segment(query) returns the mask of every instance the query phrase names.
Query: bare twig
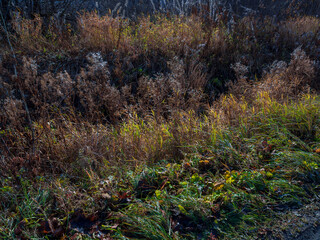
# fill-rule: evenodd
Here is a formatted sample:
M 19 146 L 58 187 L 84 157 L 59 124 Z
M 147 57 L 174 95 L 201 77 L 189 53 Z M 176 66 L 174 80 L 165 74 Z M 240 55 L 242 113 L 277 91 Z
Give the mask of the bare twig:
M 9 155 L 13 156 L 13 155 L 8 147 L 6 143 L 3 139 L 1 135 L 0 137 L 1 141 Z
M 28 106 L 26 102 L 25 96 L 23 91 L 19 82 L 18 83 L 19 87 L 19 91 L 21 95 L 27 115 L 29 126 L 32 132 L 32 141 L 31 139 L 32 145 L 32 154 L 36 153 L 35 152 L 35 130 L 33 126 L 31 117 Z M 13 65 L 14 73 L 14 78 L 17 79 L 18 79 L 18 75 L 16 66 L 17 62 L 17 59 L 12 45 L 11 42 L 8 30 L 7 29 L 5 20 L 3 16 L 2 10 L 0 8 L 0 13 L 4 30 L 6 34 L 8 44 L 12 53 L 12 55 L 14 59 L 15 60 Z

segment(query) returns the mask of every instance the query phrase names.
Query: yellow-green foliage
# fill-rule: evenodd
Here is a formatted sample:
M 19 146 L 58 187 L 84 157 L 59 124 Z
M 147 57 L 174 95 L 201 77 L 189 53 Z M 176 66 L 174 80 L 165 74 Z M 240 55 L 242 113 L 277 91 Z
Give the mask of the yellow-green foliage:
M 154 15 L 141 17 L 134 22 L 119 17 L 99 16 L 94 12 L 80 15 L 75 29 L 50 23 L 45 32 L 41 17 L 30 20 L 17 17 L 13 22 L 14 32 L 10 38 L 15 40 L 14 47 L 18 54 L 15 62 L 9 56 L 0 57 L 0 107 L 0 163 L 0 239 L 62 238 L 79 236 L 84 239 L 91 238 L 96 234 L 104 238 L 177 239 L 238 239 L 261 238 L 266 234 L 260 229 L 273 229 L 275 219 L 281 218 L 283 212 L 310 202 L 317 194 L 320 178 L 320 99 L 317 92 L 319 70 L 315 61 L 319 20 L 311 17 L 287 20 L 276 24 L 268 19 L 261 21 L 249 18 L 238 20 L 230 27 L 223 21 L 210 21 L 210 25 L 198 17 Z M 11 69 L 13 62 L 17 64 L 18 76 L 14 76 Z M 234 80 L 226 90 L 226 80 Z M 218 89 L 225 93 L 218 97 Z M 69 60 L 77 63 L 68 65 Z M 297 42 L 304 47 L 295 46 Z

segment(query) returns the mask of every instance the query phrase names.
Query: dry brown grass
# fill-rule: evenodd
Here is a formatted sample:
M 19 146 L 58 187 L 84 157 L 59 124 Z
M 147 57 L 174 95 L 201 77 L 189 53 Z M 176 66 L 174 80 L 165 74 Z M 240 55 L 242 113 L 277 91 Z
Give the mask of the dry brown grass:
M 258 91 L 265 91 L 269 92 L 272 97 L 279 100 L 284 99 L 288 99 L 296 97 L 301 93 L 305 93 L 310 91 L 310 86 L 318 79 L 315 79 L 315 69 L 314 62 L 309 59 L 306 54 L 301 48 L 297 48 L 292 54 L 291 61 L 287 66 L 284 62 L 276 62 L 272 65 L 269 73 L 265 75 L 263 82 L 257 86 Z
M 291 60 L 288 65 L 285 61 L 276 61 L 269 67 L 269 71 L 264 73 L 264 75 L 261 81 L 254 83 L 253 80 L 249 80 L 245 77 L 247 68 L 241 64 L 237 64 L 234 68 L 238 77 L 238 82 L 230 85 L 230 93 L 238 98 L 243 97 L 249 100 L 257 94 L 261 92 L 268 92 L 271 97 L 279 101 L 295 98 L 301 93 L 310 91 L 310 87 L 317 80 L 315 74 L 315 62 L 311 60 L 301 48 L 296 48 L 291 56 Z
M 196 117 L 182 112 L 196 112 L 205 107 L 204 102 L 205 96 L 202 90 L 206 82 L 206 77 L 202 70 L 203 66 L 193 60 L 189 69 L 184 68 L 183 60 L 177 58 L 168 63 L 172 73 L 168 75 L 159 75 L 153 78 L 144 76 L 139 79 L 137 92 L 133 94 L 128 85 L 123 87 L 119 90 L 111 84 L 111 79 L 107 64 L 98 53 L 87 55 L 88 64 L 77 77 L 75 81 L 71 80 L 70 75 L 65 72 L 54 74 L 50 73 L 38 74 L 38 65 L 33 58 L 23 58 L 23 63 L 19 71 L 19 77 L 16 81 L 6 85 L 8 92 L 14 92 L 15 88 L 22 89 L 26 97 L 26 102 L 31 108 L 32 127 L 28 126 L 28 112 L 19 95 L 4 96 L 4 111 L 0 113 L 4 130 L 1 134 L 3 141 L 3 151 L 6 156 L 5 163 L 7 167 L 2 174 L 17 174 L 18 169 L 25 169 L 25 174 L 37 175 L 63 172 L 75 175 L 82 174 L 84 169 L 90 169 L 98 174 L 105 171 L 111 171 L 107 166 L 116 167 L 126 165 L 130 167 L 138 165 L 144 162 L 156 162 L 164 158 L 178 159 L 182 157 L 180 149 L 189 142 L 190 137 L 196 141 L 201 139 L 197 127 L 193 129 L 193 125 L 197 124 Z M 99 125 L 108 122 L 115 125 Z
M 306 16 L 304 17 L 294 18 L 287 20 L 282 23 L 282 27 L 281 30 L 286 33 L 290 35 L 290 37 L 294 38 L 295 39 L 301 37 L 302 37 L 306 34 L 316 34 L 320 29 L 320 21 L 318 18 L 310 16 Z
M 90 51 L 98 51 L 107 52 L 117 50 L 123 52 L 127 52 L 132 50 L 132 34 L 131 29 L 129 25 L 129 21 L 118 17 L 115 18 L 108 15 L 101 17 L 96 14 L 98 13 L 85 13 L 78 18 L 79 37 L 79 43 L 81 48 L 87 49 Z
M 12 26 L 15 32 L 12 36 L 14 41 L 18 47 L 20 51 L 29 52 L 40 53 L 55 52 L 59 51 L 63 52 L 66 51 L 68 52 L 79 51 L 79 48 L 76 36 L 74 35 L 72 30 L 70 24 L 64 25 L 53 19 L 51 19 L 48 23 L 44 23 L 44 20 L 39 16 L 37 16 L 33 19 L 29 19 L 23 18 L 18 13 L 12 21 Z
M 282 60 L 273 62 L 260 79 L 254 78 L 259 63 L 269 55 L 267 42 L 274 37 L 273 33 L 279 26 L 268 23 L 264 30 L 259 29 L 261 23 L 256 19 L 245 18 L 235 24 L 233 29 L 228 29 L 224 23 L 216 23 L 212 28 L 204 25 L 200 18 L 154 16 L 152 20 L 148 17 L 141 17 L 136 24 L 120 18 L 100 17 L 94 13 L 86 13 L 79 17 L 79 32 L 65 35 L 45 36 L 42 31 L 42 21 L 39 17 L 33 20 L 15 19 L 16 41 L 16 48 L 31 56 L 18 58 L 18 77 L 14 77 L 10 68 L 12 61 L 7 55 L 5 64 L 0 63 L 3 73 L 1 84 L 1 148 L 10 169 L 23 168 L 29 169 L 32 165 L 37 166 L 35 174 L 39 174 L 46 168 L 51 169 L 52 173 L 63 172 L 71 172 L 77 174 L 76 169 L 90 169 L 97 172 L 111 170 L 102 166 L 122 166 L 127 163 L 131 166 L 159 161 L 163 159 L 181 159 L 188 150 L 186 146 L 208 141 L 207 136 L 204 130 L 213 131 L 214 126 L 238 125 L 273 101 L 284 102 L 295 98 L 302 93 L 308 93 L 312 87 L 317 85 L 315 61 L 300 47 L 293 52 L 289 64 Z M 57 49 L 85 55 L 84 66 L 73 76 L 68 71 L 44 72 L 40 65 L 41 59 L 33 52 L 43 51 L 43 48 L 50 49 L 50 54 L 55 54 Z M 212 103 L 207 94 L 217 90 L 216 85 L 211 85 L 212 79 L 233 76 L 238 80 L 229 86 L 229 94 L 223 96 L 210 107 Z M 158 56 L 163 57 L 166 71 L 147 72 L 149 66 L 154 67 Z M 308 29 L 317 35 L 316 19 L 304 20 L 314 25 Z M 129 70 L 136 73 L 134 80 L 126 78 Z M 206 114 L 207 121 L 200 121 L 202 112 Z M 284 50 L 279 45 L 275 51 Z M 270 50 L 275 57 L 280 56 Z M 297 31 L 303 29 L 302 25 Z
M 150 21 L 150 17 L 142 17 L 139 21 L 136 32 L 135 31 L 136 36 L 135 47 L 139 48 L 143 51 L 154 51 L 167 54 L 172 56 L 179 56 L 185 53 L 190 48 L 195 49 L 201 44 L 202 44 L 205 38 L 205 33 L 203 29 L 203 24 L 200 18 L 196 17 L 184 17 L 174 16 L 167 18 L 161 15 L 157 15 L 153 17 L 155 21 Z
M 46 35 L 40 18 L 32 20 L 16 19 L 16 33 L 10 37 L 16 38 L 14 49 L 17 53 L 16 59 L 4 53 L 0 58 L 0 158 L 1 167 L 0 196 L 3 211 L 0 222 L 11 226 L 2 229 L 10 236 L 16 236 L 16 230 L 29 232 L 38 236 L 53 234 L 53 228 L 45 232 L 36 225 L 56 222 L 67 235 L 74 229 L 70 221 L 79 208 L 96 215 L 103 227 L 111 227 L 110 234 L 127 233 L 130 226 L 149 218 L 149 212 L 141 204 L 159 204 L 159 216 L 163 216 L 162 204 L 168 203 L 173 219 L 176 211 L 193 213 L 196 219 L 207 219 L 212 223 L 212 213 L 222 213 L 220 226 L 225 226 L 228 213 L 246 213 L 251 204 L 254 214 L 268 201 L 272 204 L 280 204 L 279 194 L 294 192 L 301 183 L 291 181 L 302 173 L 296 170 L 314 166 L 319 137 L 319 97 L 308 94 L 319 90 L 317 51 L 319 45 L 313 37 L 320 33 L 314 32 L 308 46 L 303 44 L 307 38 L 292 34 L 292 42 L 286 43 L 279 25 L 269 20 L 246 18 L 228 26 L 224 21 L 205 25 L 198 17 L 155 16 L 139 18 L 138 22 L 86 13 L 80 16 L 78 32 L 69 32 L 67 27 L 53 30 L 55 25 L 49 25 L 49 31 L 57 35 Z M 233 180 L 259 184 L 254 193 Z M 130 221 L 131 208 L 145 215 L 134 222 Z M 284 180 L 289 187 L 282 192 L 271 190 L 283 186 Z M 141 201 L 144 184 L 148 197 Z M 212 210 L 216 203 L 220 205 L 218 210 Z M 294 41 L 302 44 L 296 49 Z M 148 235 L 151 228 L 144 226 Z M 159 225 L 157 220 L 149 226 Z M 270 200 L 271 191 L 275 198 Z M 259 186 L 266 186 L 262 192 Z M 203 206 L 197 210 L 200 201 Z M 18 69 L 15 76 L 14 65 Z M 297 200 L 296 193 L 291 198 Z M 228 206 L 238 206 L 232 210 Z M 225 94 L 219 97 L 219 91 Z M 277 153 L 272 151 L 275 145 Z
M 246 118 L 246 114 L 253 114 L 248 112 L 248 105 L 254 105 L 258 113 L 264 106 L 260 103 L 266 101 L 268 102 L 275 101 L 280 103 L 283 102 L 287 102 L 298 98 L 302 94 L 310 93 L 311 87 L 317 80 L 315 73 L 315 62 L 311 60 L 301 48 L 297 48 L 291 55 L 291 60 L 288 64 L 282 61 L 276 61 L 269 67 L 269 71 L 264 73 L 264 75 L 260 81 L 256 82 L 246 78 L 247 67 L 239 63 L 235 64 L 233 68 L 238 78 L 237 83 L 229 83 L 229 90 L 227 95 L 223 95 L 215 104 L 216 108 L 219 109 L 219 115 L 224 123 L 228 125 L 237 124 L 243 119 Z

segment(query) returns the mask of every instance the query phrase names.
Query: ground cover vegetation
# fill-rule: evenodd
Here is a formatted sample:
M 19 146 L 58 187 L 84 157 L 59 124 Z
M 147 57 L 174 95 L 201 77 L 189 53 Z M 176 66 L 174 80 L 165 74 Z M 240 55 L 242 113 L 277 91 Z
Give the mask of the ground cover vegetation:
M 140 17 L 134 21 L 118 17 L 85 12 L 79 15 L 76 25 L 43 20 L 40 16 L 28 20 L 16 14 L 7 30 L 2 24 L 2 32 L 7 34 L 1 47 L 0 64 L 0 155 L 0 238 L 5 239 L 256 239 L 283 239 L 287 230 L 284 223 L 281 230 L 275 223 L 282 220 L 284 215 L 311 203 L 319 194 L 320 172 L 320 100 L 319 95 L 320 19 L 312 16 L 298 16 L 280 20 L 267 17 L 250 16 L 237 18 L 221 12 L 215 20 L 202 15 L 178 16 L 171 14 L 157 14 Z

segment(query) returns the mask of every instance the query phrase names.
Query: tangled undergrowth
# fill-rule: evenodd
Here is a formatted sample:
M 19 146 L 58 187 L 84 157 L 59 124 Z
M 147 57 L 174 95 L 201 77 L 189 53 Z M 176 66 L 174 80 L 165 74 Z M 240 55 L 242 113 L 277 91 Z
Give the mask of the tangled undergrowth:
M 274 222 L 284 212 L 301 207 L 316 195 L 320 179 L 319 171 L 320 157 L 320 100 L 318 96 L 305 95 L 294 101 L 280 103 L 271 99 L 267 93 L 262 92 L 253 103 L 254 107 L 238 102 L 239 108 L 246 109 L 233 124 L 225 125 L 222 118 L 213 110 L 207 117 L 198 117 L 192 113 L 181 113 L 169 121 L 160 121 L 151 116 L 146 120 L 136 116 L 117 127 L 92 125 L 87 123 L 77 124 L 67 121 L 56 126 L 54 120 L 46 125 L 35 124 L 35 131 L 39 136 L 36 154 L 25 157 L 14 156 L 3 157 L 2 162 L 3 166 L 1 184 L 1 233 L 3 238 L 14 238 L 49 237 L 53 238 L 82 236 L 87 239 L 120 238 L 167 239 L 247 239 L 255 237 L 268 237 L 272 232 Z M 18 132 L 4 130 L 1 134 L 2 140 L 13 139 Z M 24 146 L 25 137 L 20 135 L 20 141 L 14 141 L 15 148 L 20 149 Z M 231 95 L 222 100 L 232 99 Z
M 310 203 L 318 194 L 320 179 L 320 118 L 319 77 L 319 19 L 311 17 L 287 20 L 279 23 L 251 18 L 238 19 L 231 27 L 225 21 L 205 23 L 198 17 L 153 16 L 143 17 L 135 23 L 119 18 L 86 13 L 79 17 L 78 28 L 49 24 L 44 32 L 41 18 L 28 20 L 17 17 L 12 25 L 15 32 L 10 37 L 14 41 L 15 59 L 5 50 L 0 59 L 0 121 L 0 159 L 2 167 L 0 171 L 0 238 L 13 239 L 282 239 L 274 224 L 286 213 Z

